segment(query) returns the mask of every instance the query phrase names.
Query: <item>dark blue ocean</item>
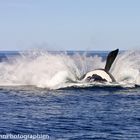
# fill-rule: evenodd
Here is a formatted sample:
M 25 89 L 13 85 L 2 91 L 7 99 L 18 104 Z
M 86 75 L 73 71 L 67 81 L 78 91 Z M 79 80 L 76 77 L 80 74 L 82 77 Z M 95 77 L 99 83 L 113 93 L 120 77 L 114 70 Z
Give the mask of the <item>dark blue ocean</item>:
M 51 89 L 33 86 L 27 85 L 18 85 L 11 86 L 8 84 L 3 85 L 4 83 L 0 86 L 0 135 L 10 134 L 17 135 L 15 134 L 27 135 L 31 135 L 42 134 L 50 136 L 46 139 L 55 140 L 140 140 L 140 90 L 139 86 L 128 88 L 113 86 L 102 87 L 95 86 L 89 87 L 81 87 L 75 88 L 75 87 L 59 89 Z M 0 59 L 3 64 L 3 75 L 0 76 L 3 81 L 11 81 L 4 75 L 8 75 L 6 68 L 10 69 L 9 65 L 5 64 L 10 62 L 6 62 L 13 57 L 18 56 L 18 52 L 0 52 Z M 87 58 L 97 54 L 104 59 L 107 53 L 108 52 L 88 52 Z M 72 56 L 74 52 L 70 52 L 66 55 Z M 13 63 L 12 61 L 10 65 L 10 67 Z M 23 70 L 26 71 L 27 67 Z M 19 83 L 21 82 L 18 77 Z

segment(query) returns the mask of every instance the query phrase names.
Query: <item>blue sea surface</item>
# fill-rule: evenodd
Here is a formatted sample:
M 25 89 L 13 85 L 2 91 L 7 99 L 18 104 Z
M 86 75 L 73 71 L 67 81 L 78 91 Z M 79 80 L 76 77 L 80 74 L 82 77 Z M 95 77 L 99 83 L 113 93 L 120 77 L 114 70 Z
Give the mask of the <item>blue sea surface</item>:
M 5 86 L 6 87 L 0 86 L 0 135 L 9 134 L 20 134 L 24 135 L 35 134 L 44 134 L 48 135 L 50 140 L 140 140 L 140 87 L 132 88 L 106 87 L 82 88 L 74 88 L 59 90 L 50 90 L 28 86 L 11 86 L 13 87 Z M 100 55 L 104 56 L 107 53 L 99 52 Z M 0 54 L 1 58 L 6 55 L 2 53 Z M 18 55 L 17 53 L 13 55 Z

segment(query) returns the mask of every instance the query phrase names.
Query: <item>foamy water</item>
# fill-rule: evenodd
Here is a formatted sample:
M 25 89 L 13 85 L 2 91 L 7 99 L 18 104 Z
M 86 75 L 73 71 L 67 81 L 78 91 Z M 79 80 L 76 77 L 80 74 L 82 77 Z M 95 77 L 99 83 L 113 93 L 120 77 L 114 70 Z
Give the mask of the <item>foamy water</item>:
M 134 50 L 132 51 L 128 51 L 124 52 L 119 55 L 118 56 L 110 71 L 115 78 L 118 83 L 123 83 L 127 85 L 127 84 L 131 85 L 130 84 L 134 86 L 135 85 L 140 85 L 140 51 L 136 50 L 134 52 Z
M 2 62 L 0 64 L 0 86 L 14 86 L 31 85 L 37 87 L 52 89 L 57 89 L 65 87 L 74 86 L 84 87 L 89 86 L 93 86 L 96 84 L 94 83 L 84 83 L 79 81 L 78 79 L 84 74 L 95 69 L 102 68 L 104 68 L 105 64 L 105 59 L 104 61 L 102 57 L 96 56 L 92 56 L 88 57 L 84 54 L 85 55 L 76 54 L 71 56 L 66 53 L 53 54 L 46 51 L 32 51 L 30 52 L 22 53 L 20 54 L 22 55 L 11 58 L 8 59 L 8 61 Z M 116 60 L 111 69 L 110 72 L 115 78 L 117 82 L 118 83 L 113 83 L 112 85 L 117 85 L 119 84 L 128 87 L 126 86 L 131 86 L 140 85 L 140 51 L 128 51 L 122 53 L 118 55 Z M 111 84 L 107 84 L 110 86 Z

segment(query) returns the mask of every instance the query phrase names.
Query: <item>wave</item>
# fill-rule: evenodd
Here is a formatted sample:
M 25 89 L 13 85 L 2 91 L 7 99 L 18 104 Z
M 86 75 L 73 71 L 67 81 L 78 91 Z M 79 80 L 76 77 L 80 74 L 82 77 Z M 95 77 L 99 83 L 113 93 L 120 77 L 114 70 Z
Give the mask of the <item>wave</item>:
M 97 85 L 99 85 L 99 83 L 85 83 L 80 81 L 79 79 L 86 73 L 92 70 L 100 68 L 104 68 L 105 64 L 105 60 L 101 57 L 96 55 L 94 56 L 90 56 L 90 57 L 85 54 L 79 54 L 77 53 L 73 55 L 69 55 L 66 53 L 61 52 L 59 53 L 50 53 L 46 51 L 40 51 L 32 51 L 24 53 L 19 53 L 21 54 L 15 57 L 8 57 L 8 60 L 0 63 L 0 86 L 20 86 L 31 85 L 37 87 L 51 89 L 57 89 L 71 87 L 89 87 Z M 140 51 L 127 51 L 119 54 L 112 67 L 110 71 L 111 73 L 115 78 L 117 82 L 118 83 L 106 83 L 110 86 L 120 85 L 126 87 L 133 87 L 136 85 L 140 85 Z M 101 84 L 100 84 L 100 86 L 105 86 Z

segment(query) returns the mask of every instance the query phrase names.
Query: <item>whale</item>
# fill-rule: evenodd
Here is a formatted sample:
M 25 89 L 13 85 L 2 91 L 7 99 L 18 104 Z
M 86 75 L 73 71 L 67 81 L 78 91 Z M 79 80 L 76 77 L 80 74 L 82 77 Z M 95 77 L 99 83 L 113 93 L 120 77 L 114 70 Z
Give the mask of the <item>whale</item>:
M 116 81 L 112 74 L 109 72 L 111 67 L 117 56 L 119 51 L 119 49 L 118 49 L 111 51 L 108 55 L 106 61 L 105 67 L 102 69 L 103 68 L 97 69 L 96 69 L 85 74 L 81 77 L 82 82 L 83 81 L 90 82 L 116 82 Z

